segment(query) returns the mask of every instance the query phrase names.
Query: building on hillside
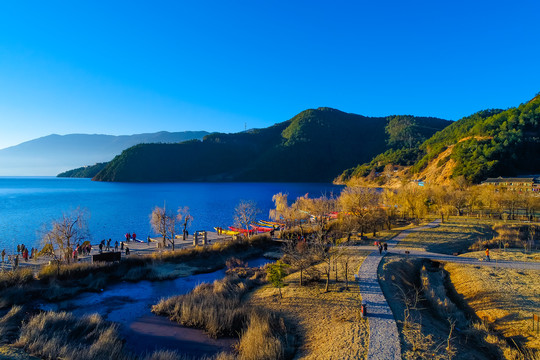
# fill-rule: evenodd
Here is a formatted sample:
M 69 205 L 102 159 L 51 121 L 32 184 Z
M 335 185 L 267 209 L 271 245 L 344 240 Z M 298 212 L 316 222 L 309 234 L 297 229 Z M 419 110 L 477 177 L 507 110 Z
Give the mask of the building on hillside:
M 529 192 L 533 191 L 538 192 L 540 191 L 540 178 L 529 177 L 519 178 L 507 178 L 500 177 L 496 178 L 488 178 L 480 184 L 485 185 L 491 185 L 506 190 L 516 191 L 523 192 Z

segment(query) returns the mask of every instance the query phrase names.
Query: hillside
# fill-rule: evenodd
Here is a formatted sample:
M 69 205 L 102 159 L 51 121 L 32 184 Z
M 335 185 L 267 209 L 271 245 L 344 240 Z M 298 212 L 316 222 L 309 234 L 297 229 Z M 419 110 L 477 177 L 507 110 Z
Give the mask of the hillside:
M 526 103 L 503 111 L 495 109 L 485 110 L 459 120 L 437 133 L 427 140 L 417 149 L 407 152 L 402 149 L 392 149 L 376 157 L 370 162 L 345 171 L 338 180 L 344 182 L 369 183 L 378 185 L 389 184 L 396 184 L 398 180 L 411 179 L 422 180 L 428 183 L 445 184 L 458 177 L 462 177 L 472 183 L 478 183 L 488 177 L 505 176 L 516 176 L 522 174 L 540 173 L 540 95 Z M 392 175 L 383 169 L 389 164 L 396 165 Z
M 71 170 L 66 171 L 61 173 L 56 176 L 58 177 L 82 178 L 92 178 L 98 174 L 102 169 L 104 169 L 108 162 L 104 162 L 102 163 L 98 163 L 94 165 L 85 166 Z
M 329 108 L 317 108 L 303 111 L 291 119 L 267 128 L 232 134 L 215 133 L 204 137 L 203 141 L 191 141 L 178 144 L 141 144 L 125 150 L 93 178 L 98 181 L 152 182 L 179 181 L 220 181 L 329 182 L 345 168 L 352 166 L 360 161 L 367 161 L 387 148 L 385 129 L 387 118 L 366 117 Z M 449 121 L 433 118 L 415 118 L 419 123 L 428 125 L 430 135 L 448 125 Z
M 204 131 L 168 132 L 161 132 L 119 136 L 107 135 L 74 134 L 62 135 L 54 134 L 25 142 L 18 145 L 0 150 L 0 176 L 36 176 L 55 175 L 60 172 L 86 165 L 109 161 L 123 150 L 140 143 L 171 143 L 184 141 L 192 139 L 200 139 L 209 133 Z

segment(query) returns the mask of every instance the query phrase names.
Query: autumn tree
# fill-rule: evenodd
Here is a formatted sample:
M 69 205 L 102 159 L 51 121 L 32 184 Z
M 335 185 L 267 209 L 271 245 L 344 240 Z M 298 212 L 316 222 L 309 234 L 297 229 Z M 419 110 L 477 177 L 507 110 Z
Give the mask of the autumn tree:
M 352 230 L 359 231 L 362 237 L 369 228 L 375 228 L 378 219 L 382 217 L 380 205 L 381 198 L 380 193 L 373 189 L 358 187 L 347 187 L 342 192 L 339 198 L 339 203 L 346 223 L 350 224 Z

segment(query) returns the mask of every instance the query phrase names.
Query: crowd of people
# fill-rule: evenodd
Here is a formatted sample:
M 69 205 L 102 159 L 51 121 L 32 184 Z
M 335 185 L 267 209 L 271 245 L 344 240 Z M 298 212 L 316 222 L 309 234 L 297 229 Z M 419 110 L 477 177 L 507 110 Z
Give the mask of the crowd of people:
M 8 254 L 4 248 L 0 253 L 2 265 L 7 264 L 12 264 L 14 269 L 19 266 L 21 259 L 27 262 L 31 259 L 36 260 L 40 251 L 33 247 L 29 249 L 23 244 L 18 244 L 16 248 L 16 254 Z M 126 256 L 130 254 L 130 249 L 126 243 L 136 240 L 136 234 L 126 233 L 126 241 L 116 241 L 112 244 L 112 239 L 102 239 L 98 245 L 99 253 L 103 253 L 104 251 L 125 252 Z M 92 244 L 88 241 L 86 241 L 82 244 L 77 244 L 71 253 L 70 249 L 66 255 L 66 256 L 70 256 L 75 262 L 82 256 L 90 256 L 92 251 Z

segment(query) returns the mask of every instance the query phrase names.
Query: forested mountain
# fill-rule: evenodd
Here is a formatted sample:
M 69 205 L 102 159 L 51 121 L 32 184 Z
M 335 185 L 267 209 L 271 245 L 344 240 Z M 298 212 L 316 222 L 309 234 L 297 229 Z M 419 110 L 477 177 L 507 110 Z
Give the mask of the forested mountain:
M 55 175 L 62 171 L 100 162 L 109 161 L 123 150 L 140 143 L 169 143 L 180 142 L 192 139 L 200 139 L 209 133 L 204 131 L 168 132 L 161 132 L 118 136 L 108 135 L 78 134 L 58 135 L 54 134 L 22 143 L 18 145 L 0 150 L 0 176 L 32 176 Z
M 60 177 L 83 178 L 92 178 L 98 174 L 102 169 L 104 169 L 108 162 L 101 162 L 103 163 L 98 163 L 94 165 L 85 166 L 71 170 L 66 171 L 61 173 L 56 176 Z
M 493 109 L 481 111 L 457 121 L 434 135 L 417 148 L 397 147 L 377 156 L 370 162 L 345 171 L 339 180 L 346 181 L 370 177 L 374 180 L 374 173 L 380 174 L 388 164 L 406 166 L 411 166 L 404 174 L 414 179 L 438 182 L 453 178 L 462 177 L 469 182 L 477 183 L 489 177 L 540 173 L 540 96 L 536 96 L 534 99 L 517 107 L 504 110 Z M 377 182 L 380 184 L 387 180 L 378 177 Z
M 366 117 L 329 108 L 320 108 L 305 110 L 289 120 L 267 128 L 232 134 L 215 133 L 204 137 L 203 141 L 190 141 L 178 144 L 142 144 L 126 149 L 93 178 L 99 181 L 153 182 L 168 181 L 260 181 L 327 182 L 336 177 L 343 169 L 368 160 L 388 148 L 385 126 L 389 123 L 387 118 Z M 423 132 L 429 136 L 452 122 L 440 119 L 416 117 L 415 121 L 419 124 Z

